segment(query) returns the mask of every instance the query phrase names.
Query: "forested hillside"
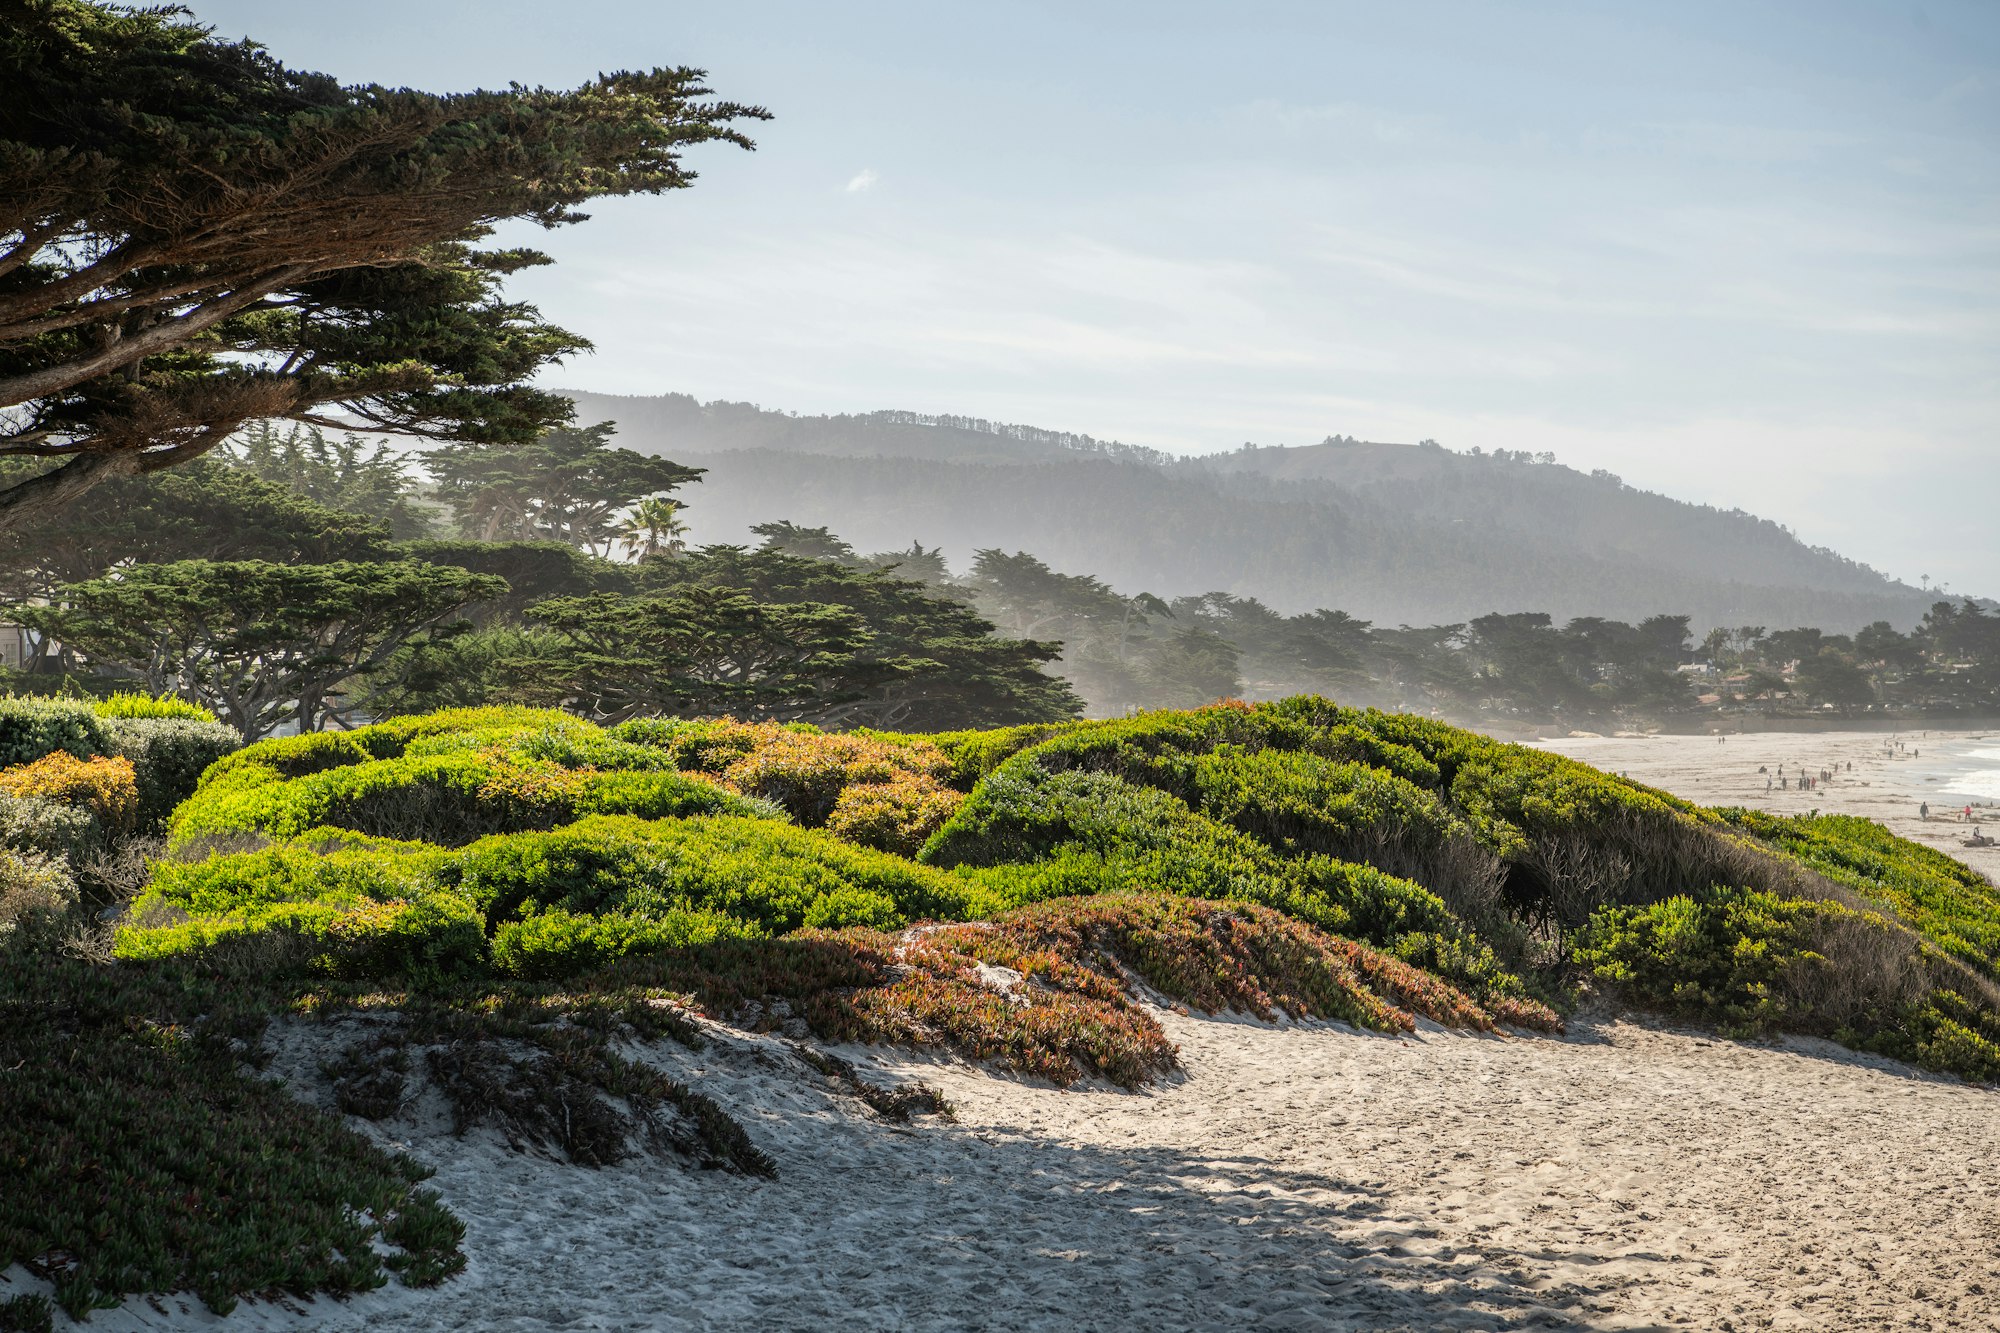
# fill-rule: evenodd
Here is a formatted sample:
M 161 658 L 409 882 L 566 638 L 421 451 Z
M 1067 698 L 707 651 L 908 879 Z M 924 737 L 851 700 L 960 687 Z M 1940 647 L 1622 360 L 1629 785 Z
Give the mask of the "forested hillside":
M 1637 619 L 1671 607 L 1698 626 L 1809 623 L 1844 633 L 1882 619 L 1908 629 L 1935 597 L 1798 539 L 1771 521 L 1639 491 L 1606 474 L 1583 474 L 1539 456 L 1333 440 L 1305 448 L 1259 448 L 1185 460 L 1131 446 L 965 418 L 921 418 L 907 412 L 809 418 L 675 395 L 638 399 L 576 393 L 579 421 L 617 421 L 620 445 L 685 460 L 708 470 L 689 514 L 698 541 L 736 541 L 776 513 L 804 525 L 828 525 L 863 549 L 940 545 L 956 565 L 981 548 L 1029 549 L 1054 566 L 1173 596 L 1223 589 L 1292 612 L 1330 605 L 1384 624 L 1462 621 L 1506 606 Z

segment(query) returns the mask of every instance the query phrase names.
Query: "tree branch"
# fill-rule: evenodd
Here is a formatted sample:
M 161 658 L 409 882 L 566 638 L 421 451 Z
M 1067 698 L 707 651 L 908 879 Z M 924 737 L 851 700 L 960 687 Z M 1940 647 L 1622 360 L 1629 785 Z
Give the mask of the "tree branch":
M 0 381 L 0 407 L 12 406 L 65 390 L 92 378 L 130 364 L 151 353 L 173 347 L 262 299 L 273 290 L 311 274 L 316 265 L 299 263 L 268 275 L 251 285 L 179 317 L 156 324 L 93 355 Z

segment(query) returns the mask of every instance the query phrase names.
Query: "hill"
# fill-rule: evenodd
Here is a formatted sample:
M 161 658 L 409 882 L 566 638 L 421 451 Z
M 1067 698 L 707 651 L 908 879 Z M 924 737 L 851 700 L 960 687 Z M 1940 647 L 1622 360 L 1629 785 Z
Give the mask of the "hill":
M 1933 597 L 1828 550 L 1808 546 L 1773 521 L 1642 491 L 1607 473 L 1584 474 L 1538 455 L 1459 453 L 1438 447 L 1335 440 L 1314 446 L 1251 448 L 1191 459 L 1085 436 L 965 418 L 893 412 L 810 417 L 677 395 L 626 398 L 575 392 L 581 421 L 615 420 L 622 444 L 707 468 L 702 486 L 687 496 L 698 541 L 744 541 L 751 525 L 777 518 L 833 529 L 863 551 L 941 545 L 956 568 L 985 546 L 1033 552 L 1056 568 L 1169 597 L 1218 590 L 1258 598 L 1287 613 L 1329 607 L 1384 624 L 1457 622 L 1503 607 L 1636 620 L 1660 612 L 1690 614 L 1696 626 L 1811 624 L 1842 633 L 1881 619 L 1908 629 Z

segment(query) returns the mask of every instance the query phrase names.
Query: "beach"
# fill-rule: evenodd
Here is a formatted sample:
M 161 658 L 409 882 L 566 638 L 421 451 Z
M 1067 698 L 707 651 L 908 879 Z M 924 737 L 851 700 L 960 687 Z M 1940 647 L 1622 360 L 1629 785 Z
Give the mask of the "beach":
M 1183 1070 L 1139 1093 L 1091 1083 L 1069 1090 L 903 1049 L 832 1047 L 872 1083 L 934 1085 L 956 1112 L 895 1125 L 802 1059 L 787 1039 L 702 1020 L 707 1049 L 629 1040 L 621 1049 L 716 1099 L 778 1164 L 776 1180 L 749 1180 L 651 1155 L 595 1170 L 517 1152 L 486 1128 L 455 1138 L 441 1096 L 429 1089 L 388 1122 L 349 1124 L 437 1169 L 433 1184 L 467 1225 L 466 1272 L 432 1291 L 388 1287 L 347 1300 L 251 1299 L 222 1319 L 188 1295 L 130 1299 L 87 1327 L 389 1333 L 429 1330 L 1029 1330 L 1996 1329 L 2000 1310 L 2000 1093 L 1815 1040 L 1740 1041 L 1611 1009 L 1599 999 L 1572 1017 L 1564 1035 L 1462 1034 L 1427 1023 L 1399 1038 L 1324 1022 L 1268 1024 L 1153 1005 Z M 2000 773 L 2000 735 L 1924 733 L 1828 733 L 1697 737 L 1569 737 L 1547 747 L 1704 803 L 1863 814 L 1993 872 L 2000 864 L 1956 845 L 1970 824 L 1918 817 L 1917 802 L 1959 810 Z M 358 1018 L 274 1023 L 272 1075 L 305 1099 L 334 1106 L 321 1063 L 357 1037 Z M 1778 766 L 1840 773 L 1808 792 L 1763 784 Z M 38 1288 L 16 1270 L 0 1295 Z
M 367 1333 L 474 1327 L 493 1330 L 1126 1329 L 1993 1329 L 2000 1311 L 2000 1104 L 1993 1093 L 1816 1041 L 1743 1043 L 1590 1010 L 1563 1037 L 1469 1036 L 1428 1027 L 1401 1039 L 1325 1023 L 1279 1026 L 1161 1011 L 1186 1072 L 1147 1092 L 1055 1088 L 877 1048 L 840 1047 L 875 1082 L 929 1081 L 955 1105 L 958 1121 L 892 1126 L 806 1070 L 781 1039 L 708 1026 L 714 1043 L 700 1055 L 666 1043 L 633 1047 L 727 1105 L 779 1164 L 775 1181 L 751 1181 L 651 1157 L 596 1171 L 514 1153 L 487 1131 L 451 1138 L 440 1106 L 423 1103 L 370 1133 L 437 1167 L 435 1184 L 468 1224 L 468 1271 L 433 1292 L 390 1287 L 349 1301 L 250 1301 L 220 1322 L 189 1296 L 133 1301 L 91 1319 L 94 1330 L 221 1327 Z M 344 1034 L 293 1027 L 271 1072 L 313 1097 L 312 1060 Z
M 2000 835 L 2000 731 L 1958 732 L 1913 730 L 1905 732 L 1725 733 L 1720 743 L 1715 736 L 1576 736 L 1532 743 L 1704 805 L 1736 805 L 1790 815 L 1814 811 L 1862 816 L 1881 823 L 1896 834 L 1956 857 L 1993 879 L 2000 875 L 2000 847 L 1970 848 L 1961 845 L 1979 822 L 1988 836 Z M 1810 790 L 1798 790 L 1795 778 L 1802 769 L 1816 777 L 1824 770 L 1833 775 Z M 1931 819 L 1921 817 L 1920 804 L 1931 806 Z M 1777 786 L 1780 764 L 1789 787 Z M 1968 803 L 1973 807 L 1971 823 L 1963 814 Z

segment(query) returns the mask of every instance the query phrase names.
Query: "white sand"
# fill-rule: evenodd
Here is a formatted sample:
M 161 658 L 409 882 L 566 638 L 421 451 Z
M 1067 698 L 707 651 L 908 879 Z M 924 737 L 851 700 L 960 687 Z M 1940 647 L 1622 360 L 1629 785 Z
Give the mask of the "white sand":
M 298 1313 L 254 1303 L 217 1322 L 190 1299 L 133 1303 L 93 1319 L 91 1328 L 222 1327 L 369 1333 L 437 1329 L 1425 1329 L 1586 1328 L 1993 1329 L 2000 1326 L 2000 1096 L 1815 1043 L 1756 1047 L 1586 1015 L 1565 1038 L 1377 1037 L 1334 1025 L 1275 1026 L 1163 1014 L 1188 1075 L 1152 1092 L 1061 1091 L 882 1051 L 847 1049 L 873 1078 L 927 1078 L 958 1105 L 958 1125 L 885 1126 L 854 1099 L 826 1092 L 776 1040 L 733 1034 L 698 1056 L 666 1044 L 643 1050 L 734 1109 L 780 1165 L 777 1181 L 754 1182 L 653 1159 L 599 1172 L 517 1156 L 486 1136 L 454 1141 L 421 1102 L 390 1134 L 440 1169 L 435 1183 L 469 1224 L 467 1273 L 433 1293 L 386 1289 L 343 1305 L 321 1300 Z M 277 1066 L 302 1076 L 311 1051 L 294 1038 Z
M 2000 877 L 2000 848 L 1966 848 L 1961 843 L 1973 831 L 1961 814 L 1967 800 L 1975 800 L 1974 816 L 1988 835 L 2000 840 L 2000 806 L 1977 807 L 1977 798 L 1947 795 L 1955 773 L 1969 767 L 1968 752 L 2000 748 L 2000 733 L 1919 731 L 1897 733 L 1905 748 L 1892 758 L 1887 753 L 1889 734 L 1855 732 L 1730 734 L 1720 745 L 1714 736 L 1578 738 L 1543 741 L 1537 745 L 1706 805 L 1740 805 L 1789 815 L 1810 811 L 1859 815 L 1882 823 L 1895 833 L 1952 855 L 1992 878 Z M 1802 765 L 1813 774 L 1842 765 L 1837 775 L 1813 790 L 1765 788 L 1766 776 L 1775 779 L 1779 763 L 1790 781 Z M 1934 812 L 1930 821 L 1919 818 L 1919 803 L 1928 801 Z M 1760 764 L 1773 771 L 1759 775 Z

